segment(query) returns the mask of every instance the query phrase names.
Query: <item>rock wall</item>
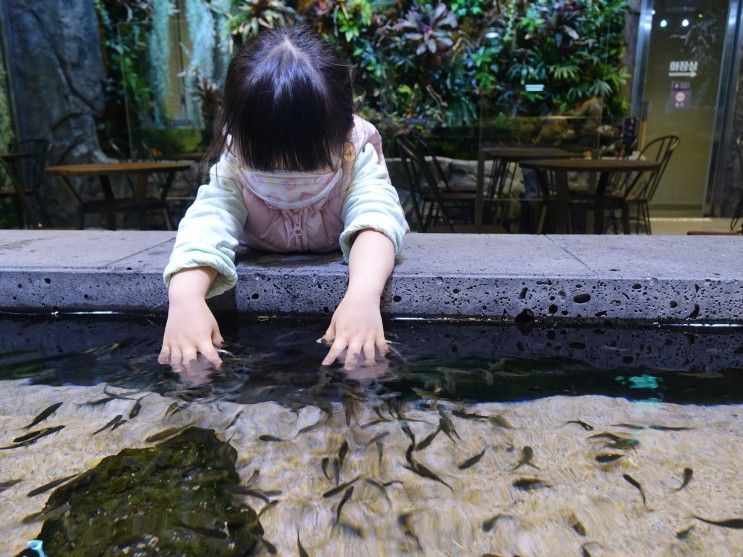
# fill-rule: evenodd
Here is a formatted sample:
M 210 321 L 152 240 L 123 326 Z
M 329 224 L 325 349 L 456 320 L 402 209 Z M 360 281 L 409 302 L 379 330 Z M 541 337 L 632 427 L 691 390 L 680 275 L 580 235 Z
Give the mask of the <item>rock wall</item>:
M 98 158 L 99 145 L 96 130 L 96 118 L 104 108 L 103 82 L 104 75 L 100 47 L 99 31 L 94 5 L 91 0 L 71 2 L 67 0 L 0 0 L 16 124 L 20 140 L 44 138 L 52 142 L 53 148 L 49 164 L 90 162 Z M 72 198 L 58 181 L 47 179 L 41 188 L 46 211 L 51 216 L 51 225 L 62 226 L 72 223 L 76 213 Z M 98 185 L 91 181 L 80 181 L 79 190 L 85 196 L 99 193 Z

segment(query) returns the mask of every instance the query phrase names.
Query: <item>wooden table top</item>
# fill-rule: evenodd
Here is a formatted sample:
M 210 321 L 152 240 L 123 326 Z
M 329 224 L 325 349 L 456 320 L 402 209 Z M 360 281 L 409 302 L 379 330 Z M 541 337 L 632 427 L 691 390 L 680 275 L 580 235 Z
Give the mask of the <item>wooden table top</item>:
M 652 170 L 660 166 L 660 162 L 647 160 L 629 159 L 559 159 L 552 158 L 546 159 L 529 160 L 521 162 L 521 166 L 528 168 L 549 170 L 580 171 L 608 172 L 613 171 L 624 171 L 628 172 Z
M 192 168 L 193 163 L 189 162 L 169 162 L 147 161 L 138 161 L 136 162 L 96 163 L 86 164 L 73 164 L 47 167 L 46 172 L 53 175 L 70 176 L 100 175 L 137 174 L 145 174 L 161 172 L 180 171 L 186 170 Z
M 557 148 L 527 147 L 499 147 L 484 147 L 480 149 L 481 156 L 483 155 L 487 158 L 503 159 L 515 162 L 523 160 L 540 159 L 550 159 L 580 157 L 581 155 Z

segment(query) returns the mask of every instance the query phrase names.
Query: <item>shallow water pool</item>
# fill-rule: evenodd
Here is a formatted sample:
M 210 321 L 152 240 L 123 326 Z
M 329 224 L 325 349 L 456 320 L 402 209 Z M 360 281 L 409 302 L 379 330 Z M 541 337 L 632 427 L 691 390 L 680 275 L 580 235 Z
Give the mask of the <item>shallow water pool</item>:
M 0 358 L 0 538 L 7 541 L 0 553 L 16 556 L 31 539 L 43 538 L 48 555 L 282 554 L 341 555 L 390 555 L 412 553 L 431 555 L 738 555 L 743 553 L 743 534 L 731 520 L 743 516 L 743 466 L 740 455 L 743 390 L 743 330 L 733 327 L 675 328 L 517 327 L 475 322 L 392 321 L 387 328 L 395 352 L 388 363 L 348 375 L 340 367 L 320 368 L 325 349 L 315 343 L 326 323 L 288 319 L 223 320 L 220 324 L 230 352 L 220 373 L 183 380 L 155 363 L 164 323 L 157 317 L 71 316 L 43 319 L 9 315 L 0 322 L 3 348 Z M 142 506 L 132 501 L 155 501 L 166 493 L 178 500 Z M 54 411 L 30 428 L 25 428 L 48 407 Z M 91 527 L 111 535 L 90 537 Z

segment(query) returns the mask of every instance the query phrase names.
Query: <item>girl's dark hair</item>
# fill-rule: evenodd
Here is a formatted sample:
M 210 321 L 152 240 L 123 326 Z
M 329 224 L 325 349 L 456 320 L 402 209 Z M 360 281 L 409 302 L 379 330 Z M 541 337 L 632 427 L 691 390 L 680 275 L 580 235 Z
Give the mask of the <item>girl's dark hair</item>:
M 242 164 L 257 170 L 310 171 L 333 166 L 333 155 L 340 155 L 353 123 L 353 93 L 350 67 L 332 46 L 306 26 L 292 26 L 275 30 L 265 31 L 242 48 L 229 64 L 224 89 L 224 105 L 215 129 L 215 137 L 207 151 L 206 160 L 217 158 L 226 145 Z

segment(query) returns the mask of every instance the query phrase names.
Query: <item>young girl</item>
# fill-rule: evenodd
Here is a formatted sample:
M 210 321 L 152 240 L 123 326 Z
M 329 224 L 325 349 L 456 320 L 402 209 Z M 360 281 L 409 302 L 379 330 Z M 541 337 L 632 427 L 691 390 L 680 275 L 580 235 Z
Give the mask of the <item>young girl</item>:
M 380 311 L 380 297 L 408 227 L 396 192 L 389 180 L 378 132 L 370 123 L 353 114 L 351 70 L 331 46 L 305 27 L 297 26 L 263 33 L 233 58 L 225 81 L 222 131 L 209 150 L 222 156 L 211 169 L 209 183 L 199 188 L 198 196 L 181 221 L 171 257 L 163 276 L 169 287 L 169 312 L 159 362 L 181 371 L 201 353 L 216 369 L 222 364 L 215 346 L 223 343 L 218 326 L 204 299 L 232 289 L 237 281 L 234 257 L 238 243 L 262 250 L 281 252 L 313 251 L 318 252 L 340 249 L 349 266 L 349 286 L 321 340 L 332 346 L 321 364 L 330 365 L 346 352 L 346 366 L 373 361 L 387 353 Z

